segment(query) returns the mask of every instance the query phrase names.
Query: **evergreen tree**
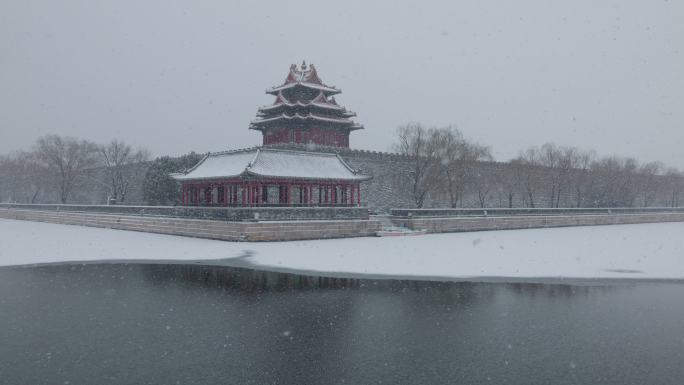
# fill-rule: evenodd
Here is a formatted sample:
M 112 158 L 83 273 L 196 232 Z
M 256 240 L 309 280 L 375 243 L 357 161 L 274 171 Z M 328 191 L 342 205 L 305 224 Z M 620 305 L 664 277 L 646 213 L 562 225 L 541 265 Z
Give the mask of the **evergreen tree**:
M 178 205 L 179 191 L 180 184 L 172 178 L 168 174 L 182 172 L 196 165 L 202 159 L 202 155 L 193 152 L 179 157 L 162 156 L 154 160 L 147 171 L 143 187 L 144 200 L 146 205 Z

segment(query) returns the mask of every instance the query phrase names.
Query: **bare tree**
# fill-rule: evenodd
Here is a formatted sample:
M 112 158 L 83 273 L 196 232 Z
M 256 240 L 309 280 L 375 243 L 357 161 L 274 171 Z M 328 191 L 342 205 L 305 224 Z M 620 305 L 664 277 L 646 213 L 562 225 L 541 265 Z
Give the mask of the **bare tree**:
M 669 193 L 668 200 L 671 207 L 680 207 L 680 197 L 681 193 L 684 189 L 684 175 L 674 168 L 669 168 L 666 172 L 664 176 L 666 185 L 668 189 Z
M 536 148 L 531 148 L 519 154 L 519 157 L 511 161 L 516 166 L 520 176 L 520 181 L 523 192 L 523 205 L 535 208 L 537 204 L 536 194 L 542 181 L 540 177 L 540 170 L 538 156 L 538 152 Z
M 514 208 L 514 199 L 521 189 L 522 171 L 520 162 L 512 161 L 505 167 L 499 167 L 497 172 L 500 177 L 499 182 L 501 191 L 507 200 L 506 207 L 510 208 Z
M 398 142 L 395 146 L 396 151 L 407 158 L 410 164 L 409 179 L 412 198 L 416 207 L 421 208 L 429 191 L 433 190 L 436 184 L 437 167 L 439 163 L 438 154 L 440 136 L 438 130 L 433 128 L 429 129 L 425 129 L 421 124 L 414 123 L 398 127 L 397 133 L 398 137 Z
M 520 158 L 526 163 L 533 166 L 537 166 L 543 173 L 545 177 L 545 182 L 548 186 L 549 192 L 548 207 L 560 207 L 562 194 L 569 183 L 571 173 L 577 165 L 579 150 L 572 147 L 561 147 L 551 143 L 547 143 L 539 147 L 531 147 L 522 154 Z
M 45 166 L 41 164 L 35 153 L 29 152 L 19 152 L 16 158 L 20 172 L 21 172 L 24 189 L 27 193 L 27 201 L 35 204 L 40 194 L 45 190 L 50 178 L 49 172 Z
M 139 164 L 149 160 L 150 156 L 149 151 L 141 149 L 134 151 L 131 146 L 121 141 L 112 140 L 108 145 L 99 146 L 99 154 L 106 173 L 107 178 L 110 185 L 110 196 L 116 203 L 123 203 L 129 190 L 131 181 L 135 180 L 140 173 L 144 171 Z
M 479 161 L 492 161 L 491 153 L 489 148 L 467 140 L 458 129 L 448 125 L 448 127 L 437 129 L 438 141 L 438 149 L 441 173 L 444 178 L 442 184 L 448 194 L 451 208 L 456 207 L 463 199 L 463 194 L 467 186 L 472 180 L 475 175 L 475 170 Z
M 614 156 L 612 157 L 606 157 L 592 163 L 591 170 L 593 180 L 591 196 L 591 205 L 599 207 L 629 207 L 633 206 L 637 196 L 637 186 L 635 186 L 635 181 L 637 177 L 638 163 L 632 158 L 619 158 Z
M 473 185 L 478 197 L 478 201 L 480 208 L 485 208 L 487 205 L 487 200 L 491 191 L 493 187 L 492 181 L 488 178 L 486 174 L 479 172 L 473 176 L 472 181 Z
M 656 199 L 657 191 L 657 179 L 664 167 L 662 163 L 658 162 L 651 162 L 643 165 L 638 169 L 639 179 L 639 188 L 641 195 L 643 207 L 647 207 Z
M 59 196 L 61 203 L 66 203 L 75 186 L 77 185 L 79 178 L 89 169 L 93 167 L 97 164 L 97 147 L 93 143 L 69 137 L 63 137 L 55 135 L 48 135 L 38 139 L 34 151 L 37 157 L 43 164 L 48 169 L 55 175 L 56 184 L 59 192 Z
M 0 180 L 3 185 L 2 189 L 6 195 L 8 201 L 18 202 L 35 203 L 40 195 L 44 192 L 50 179 L 50 176 L 46 168 L 39 162 L 34 153 L 22 151 L 9 156 L 0 158 Z
M 21 185 L 21 174 L 15 157 L 11 156 L 0 156 L 0 192 L 3 194 L 0 197 L 0 201 L 15 202 L 18 200 L 18 195 L 20 195 Z
M 595 155 L 593 152 L 585 151 L 578 151 L 575 155 L 575 160 L 574 162 L 575 166 L 571 173 L 571 177 L 574 187 L 575 207 L 579 208 L 585 206 L 585 195 L 591 181 L 590 168 L 591 163 L 594 161 Z

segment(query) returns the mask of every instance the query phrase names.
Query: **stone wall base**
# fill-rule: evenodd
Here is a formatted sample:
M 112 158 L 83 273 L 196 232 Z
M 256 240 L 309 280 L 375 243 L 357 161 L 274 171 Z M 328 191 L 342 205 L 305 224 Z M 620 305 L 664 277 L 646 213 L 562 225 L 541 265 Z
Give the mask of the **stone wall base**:
M 262 222 L 232 222 L 208 220 L 198 220 L 183 218 L 170 218 L 116 215 L 95 213 L 43 211 L 15 209 L 2 209 L 0 213 L 0 218 L 86 226 L 175 235 L 231 241 L 282 241 L 369 236 L 374 235 L 380 228 L 380 223 L 374 220 L 341 220 Z
M 636 214 L 609 214 L 549 215 L 523 216 L 477 217 L 420 218 L 393 218 L 393 223 L 398 226 L 419 230 L 425 230 L 430 233 L 459 232 L 493 230 L 541 228 L 577 226 L 586 226 L 670 222 L 684 222 L 684 213 L 640 213 Z
M 232 241 L 281 241 L 372 236 L 384 226 L 376 219 L 360 220 L 283 221 L 255 222 L 233 222 L 179 218 L 151 217 L 94 213 L 45 211 L 17 209 L 0 209 L 0 218 L 86 226 L 155 233 Z M 481 217 L 420 218 L 392 218 L 393 225 L 435 233 L 560 227 L 669 222 L 684 222 L 684 213 L 638 213 L 640 214 L 556 215 Z

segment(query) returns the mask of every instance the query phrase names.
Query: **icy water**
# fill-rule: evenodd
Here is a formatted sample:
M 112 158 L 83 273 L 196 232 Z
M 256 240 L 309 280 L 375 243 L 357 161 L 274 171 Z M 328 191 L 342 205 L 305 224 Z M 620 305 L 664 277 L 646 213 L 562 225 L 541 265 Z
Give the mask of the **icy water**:
M 0 384 L 495 384 L 681 384 L 684 378 L 684 283 L 651 283 L 580 286 L 537 284 L 451 283 L 318 278 L 229 268 L 176 265 L 104 264 L 91 265 L 0 268 Z

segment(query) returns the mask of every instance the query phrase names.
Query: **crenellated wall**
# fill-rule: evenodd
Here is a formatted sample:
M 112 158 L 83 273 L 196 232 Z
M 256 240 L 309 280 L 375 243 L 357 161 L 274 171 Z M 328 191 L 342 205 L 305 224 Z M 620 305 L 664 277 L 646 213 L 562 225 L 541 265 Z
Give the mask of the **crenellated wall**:
M 613 180 L 611 175 L 591 175 L 593 186 L 583 186 L 579 194 L 576 189 L 577 183 L 583 183 L 581 171 L 570 176 L 572 180 L 561 187 L 559 202 L 551 203 L 553 170 L 542 167 L 517 165 L 513 163 L 491 162 L 478 162 L 472 169 L 477 178 L 466 185 L 463 194 L 455 207 L 554 207 L 582 207 L 679 206 L 680 194 L 684 200 L 684 187 L 678 192 L 667 186 L 664 176 L 649 177 L 636 175 L 629 176 L 630 191 L 621 191 L 623 181 Z M 392 208 L 408 208 L 415 207 L 411 194 L 410 174 L 412 165 L 407 158 L 394 153 L 294 144 L 281 144 L 273 147 L 337 153 L 352 167 L 359 170 L 364 174 L 372 176 L 371 180 L 361 183 L 362 205 L 376 212 L 387 212 Z M 108 185 L 102 170 L 94 170 L 75 191 L 69 202 L 85 204 L 105 204 L 108 193 Z M 143 200 L 143 185 L 145 173 L 142 169 L 132 182 L 125 203 L 133 205 L 146 204 Z M 427 195 L 423 208 L 451 207 L 450 197 L 447 191 L 434 189 Z M 58 198 L 45 192 L 40 195 L 37 202 L 56 203 Z M 12 201 L 12 194 L 2 190 L 7 184 L 0 181 L 0 201 Z M 615 201 L 596 199 L 607 190 L 608 194 L 619 195 L 620 200 Z M 30 198 L 25 197 L 13 200 L 24 203 Z M 148 163 L 140 165 L 141 169 L 148 167 Z

